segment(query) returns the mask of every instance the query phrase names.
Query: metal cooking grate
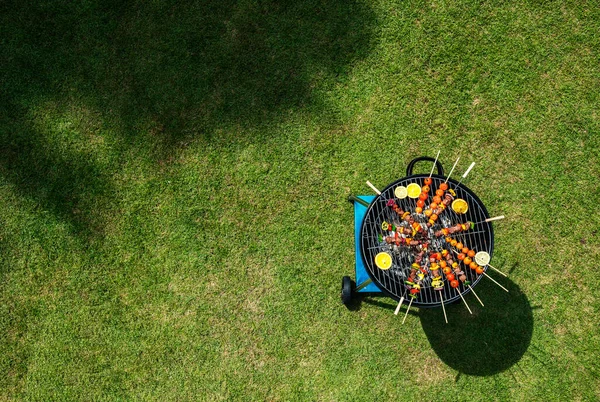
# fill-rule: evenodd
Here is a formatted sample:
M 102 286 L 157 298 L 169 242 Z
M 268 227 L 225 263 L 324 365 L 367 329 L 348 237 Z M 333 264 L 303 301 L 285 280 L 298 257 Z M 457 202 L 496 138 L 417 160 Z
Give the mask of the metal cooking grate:
M 395 187 L 416 183 L 422 186 L 424 181 L 429 175 L 422 174 L 402 178 L 386 187 L 371 203 L 363 220 L 360 234 L 362 258 L 367 272 L 375 284 L 385 293 L 397 300 L 410 294 L 404 282 L 408 277 L 416 254 L 407 247 L 391 245 L 379 239 L 383 232 L 381 225 L 384 221 L 392 223 L 400 222 L 400 218 L 386 203 L 392 198 L 405 211 L 415 212 L 417 199 L 407 197 L 401 200 L 394 197 Z M 465 186 L 450 178 L 447 185 L 456 192 L 456 197 L 464 199 L 468 204 L 469 208 L 466 214 L 458 214 L 448 207 L 440 214 L 438 220 L 429 231 L 429 237 L 432 241 L 429 247 L 430 252 L 440 252 L 446 248 L 451 254 L 453 249 L 445 240 L 444 236 L 436 238 L 433 233 L 445 227 L 449 227 L 456 223 L 481 222 L 490 217 L 484 205 L 474 193 Z M 487 251 L 492 257 L 493 249 L 493 230 L 490 223 L 479 223 L 472 229 L 451 236 L 474 251 Z M 445 305 L 461 298 L 444 277 L 444 291 L 435 291 L 431 286 L 431 277 L 426 275 L 417 298 L 413 302 L 413 306 L 432 307 L 441 305 L 440 292 L 442 292 Z M 375 256 L 382 251 L 392 254 L 392 267 L 387 270 L 379 269 L 374 262 Z M 475 271 L 459 263 L 472 287 L 476 285 L 483 275 L 477 275 Z M 433 174 L 429 200 L 426 203 L 426 207 L 431 201 L 432 195 L 447 178 Z M 426 224 L 428 218 L 422 215 L 412 215 L 418 223 Z M 464 295 L 471 290 L 461 282 L 457 289 Z M 455 253 L 453 260 L 458 261 Z

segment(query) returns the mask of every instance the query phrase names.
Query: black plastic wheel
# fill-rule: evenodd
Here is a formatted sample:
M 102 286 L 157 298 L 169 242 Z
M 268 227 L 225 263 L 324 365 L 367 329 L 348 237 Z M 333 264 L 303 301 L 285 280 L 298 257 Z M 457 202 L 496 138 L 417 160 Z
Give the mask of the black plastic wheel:
M 344 276 L 342 279 L 341 298 L 343 304 L 347 306 L 349 306 L 352 301 L 353 293 L 354 293 L 355 285 L 354 281 L 348 276 Z

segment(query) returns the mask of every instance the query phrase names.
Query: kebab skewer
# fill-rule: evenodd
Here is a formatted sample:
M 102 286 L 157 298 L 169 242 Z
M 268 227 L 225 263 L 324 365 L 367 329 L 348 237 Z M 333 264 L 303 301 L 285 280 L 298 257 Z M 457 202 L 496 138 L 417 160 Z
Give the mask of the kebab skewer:
M 508 275 L 489 264 L 490 257 L 488 253 L 483 251 L 475 254 L 475 251 L 469 249 L 461 243 L 457 243 L 456 247 L 459 249 L 465 260 L 465 264 L 471 265 L 474 263 L 478 265 L 488 266 L 493 269 L 497 272 L 506 277 L 508 277 Z M 460 253 L 457 258 L 461 259 Z M 475 261 L 470 260 L 475 257 Z M 481 261 L 478 264 L 477 260 Z M 461 245 L 463 247 L 457 247 Z M 473 268 L 477 270 L 477 267 Z
M 435 254 L 431 257 L 439 262 L 439 265 L 443 270 L 444 275 L 452 288 L 454 288 L 461 298 L 470 314 L 473 314 L 462 294 L 458 288 L 459 282 L 448 264 L 455 265 L 450 255 L 447 251 L 448 250 L 444 250 L 440 253 L 433 253 Z M 456 264 L 454 272 L 458 275 L 460 280 L 464 283 L 466 281 L 466 277 L 462 271 L 458 268 L 458 264 Z M 432 263 L 432 265 L 435 264 L 437 265 L 437 263 Z
M 403 319 L 402 323 L 403 325 L 405 321 L 413 301 L 418 297 L 424 277 L 427 272 L 425 266 L 420 265 L 425 251 L 421 251 L 417 256 L 414 263 L 412 265 L 411 273 L 406 283 L 411 286 L 410 293 L 411 299 L 408 306 Z M 416 276 L 418 276 L 418 280 L 414 281 Z M 418 270 L 421 272 L 417 274 Z
M 484 272 L 483 267 L 480 266 L 467 255 L 466 257 L 464 253 L 459 253 L 454 250 L 452 251 L 457 254 L 457 258 L 463 262 L 468 267 L 475 270 L 477 274 L 484 275 L 497 285 L 507 292 L 510 292 L 505 287 L 500 284 L 495 280 Z M 457 243 L 453 244 L 451 243 L 457 241 L 453 239 L 450 243 L 454 246 L 462 250 L 462 249 L 466 247 L 457 247 L 462 245 L 462 243 Z M 469 250 L 473 256 L 475 255 L 473 250 Z

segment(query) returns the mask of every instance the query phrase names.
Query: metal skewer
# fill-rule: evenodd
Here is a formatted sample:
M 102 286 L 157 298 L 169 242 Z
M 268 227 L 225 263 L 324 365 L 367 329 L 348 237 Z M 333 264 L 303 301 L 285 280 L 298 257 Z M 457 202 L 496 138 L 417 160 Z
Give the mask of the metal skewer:
M 484 306 L 483 302 L 480 299 L 475 292 L 473 288 L 469 285 L 467 285 L 469 288 L 473 293 L 482 306 Z

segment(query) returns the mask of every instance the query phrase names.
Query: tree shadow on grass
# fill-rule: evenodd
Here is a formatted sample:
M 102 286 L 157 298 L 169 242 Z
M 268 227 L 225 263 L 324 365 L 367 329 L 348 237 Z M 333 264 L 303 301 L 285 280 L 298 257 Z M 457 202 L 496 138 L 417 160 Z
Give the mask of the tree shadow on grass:
M 312 93 L 313 88 L 329 76 L 344 74 L 355 60 L 366 56 L 369 46 L 374 15 L 368 8 L 355 2 L 319 1 L 277 2 L 273 1 L 204 1 L 125 3 L 121 2 L 47 3 L 18 4 L 5 10 L 3 33 L 9 38 L 4 47 L 10 58 L 7 75 L 11 97 L 40 95 L 67 97 L 74 92 L 82 94 L 105 114 L 124 123 L 125 135 L 134 135 L 140 121 L 153 119 L 160 128 L 161 135 L 175 141 L 181 136 L 202 134 L 209 135 L 214 128 L 231 121 L 243 123 L 260 121 L 286 109 L 319 103 Z
M 446 307 L 449 323 L 445 325 L 442 309 L 422 309 L 419 314 L 422 326 L 436 354 L 449 366 L 461 373 L 479 376 L 488 376 L 507 370 L 519 361 L 529 347 L 533 332 L 533 316 L 531 307 L 527 298 L 516 284 L 505 278 L 501 282 L 510 292 L 505 292 L 489 281 L 482 281 L 477 287 L 476 292 L 486 306 L 481 306 L 474 297 L 466 298 L 474 315 L 470 315 L 463 303 L 458 302 Z
M 100 136 L 115 135 L 110 141 L 126 148 L 144 147 L 160 161 L 198 137 L 211 141 L 233 126 L 252 127 L 285 117 L 288 111 L 303 108 L 318 116 L 327 107 L 314 92 L 314 87 L 348 72 L 354 61 L 364 57 L 370 49 L 374 14 L 369 8 L 354 1 L 315 0 L 294 2 L 213 0 L 172 2 L 125 2 L 92 0 L 72 2 L 3 2 L 0 6 L 0 49 L 6 60 L 0 78 L 0 89 L 3 95 L 0 143 L 0 172 L 24 194 L 38 200 L 42 205 L 73 224 L 77 232 L 97 232 L 88 226 L 101 226 L 96 213 L 81 203 L 91 197 L 106 200 L 112 196 L 111 173 L 98 166 L 94 161 L 68 149 L 57 149 L 31 120 L 31 111 L 48 102 L 62 106 L 72 104 L 95 111 L 102 123 Z

